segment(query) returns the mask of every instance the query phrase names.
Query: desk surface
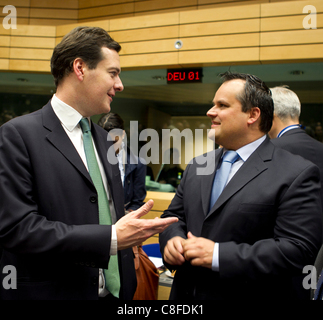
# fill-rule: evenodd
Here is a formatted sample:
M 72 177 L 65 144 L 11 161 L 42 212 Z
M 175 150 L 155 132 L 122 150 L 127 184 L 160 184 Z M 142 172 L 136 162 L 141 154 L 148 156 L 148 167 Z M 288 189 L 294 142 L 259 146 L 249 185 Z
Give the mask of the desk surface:
M 151 191 L 147 191 L 147 193 L 146 197 L 144 201 L 146 202 L 151 199 L 154 200 L 154 205 L 153 210 L 156 211 L 163 211 L 167 209 L 170 203 L 175 195 L 175 193 L 157 192 Z

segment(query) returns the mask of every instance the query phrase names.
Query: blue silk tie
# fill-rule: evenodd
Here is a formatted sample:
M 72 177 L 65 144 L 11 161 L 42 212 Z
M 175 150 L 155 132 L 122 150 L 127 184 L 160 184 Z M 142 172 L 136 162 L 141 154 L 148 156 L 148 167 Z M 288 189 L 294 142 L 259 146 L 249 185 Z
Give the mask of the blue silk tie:
M 106 192 L 103 183 L 100 171 L 96 157 L 92 140 L 92 136 L 90 128 L 88 119 L 83 118 L 80 122 L 80 124 L 83 134 L 83 138 L 84 148 L 88 166 L 89 173 L 98 195 L 99 215 L 99 220 L 100 224 L 105 225 L 110 225 L 112 224 L 110 211 L 109 204 Z M 104 269 L 105 280 L 107 289 L 114 297 L 119 297 L 120 285 L 120 277 L 118 267 L 118 255 L 111 255 L 109 262 L 108 269 Z
M 212 208 L 219 197 L 223 190 L 226 185 L 231 169 L 233 163 L 238 160 L 239 156 L 237 152 L 231 150 L 226 152 L 225 153 L 223 157 L 221 167 L 217 170 L 213 183 L 211 194 L 209 211 Z

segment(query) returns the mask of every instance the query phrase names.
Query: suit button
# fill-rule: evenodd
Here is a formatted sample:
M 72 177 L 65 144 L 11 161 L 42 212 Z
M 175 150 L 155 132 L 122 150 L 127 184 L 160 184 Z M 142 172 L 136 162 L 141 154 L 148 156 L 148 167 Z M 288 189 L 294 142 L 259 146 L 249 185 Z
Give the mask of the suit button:
M 91 204 L 92 203 L 96 203 L 97 201 L 97 197 L 95 196 L 91 196 L 90 199 Z
M 98 285 L 98 278 L 94 276 L 93 278 L 92 276 L 92 285 Z

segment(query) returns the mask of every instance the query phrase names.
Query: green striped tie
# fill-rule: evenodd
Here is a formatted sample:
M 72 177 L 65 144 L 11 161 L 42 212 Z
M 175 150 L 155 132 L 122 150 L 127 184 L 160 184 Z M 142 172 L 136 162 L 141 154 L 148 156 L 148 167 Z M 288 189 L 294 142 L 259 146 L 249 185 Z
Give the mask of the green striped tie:
M 90 128 L 88 119 L 84 118 L 79 122 L 83 132 L 83 140 L 85 153 L 88 166 L 89 173 L 96 189 L 98 195 L 99 213 L 99 221 L 101 225 L 110 225 L 112 224 L 110 211 L 109 204 L 99 168 L 96 157 L 92 140 L 92 136 Z M 118 267 L 118 255 L 111 255 L 109 262 L 108 269 L 104 269 L 104 273 L 105 277 L 106 287 L 110 293 L 114 296 L 118 298 L 120 289 L 120 279 Z

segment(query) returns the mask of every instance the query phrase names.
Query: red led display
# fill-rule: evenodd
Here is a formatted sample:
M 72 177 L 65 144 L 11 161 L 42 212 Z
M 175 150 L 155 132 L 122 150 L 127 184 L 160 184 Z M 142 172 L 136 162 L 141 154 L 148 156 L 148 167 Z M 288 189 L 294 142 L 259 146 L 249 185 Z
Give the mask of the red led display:
M 181 83 L 195 83 L 202 82 L 202 76 L 203 78 L 202 72 L 202 68 L 197 68 L 193 69 L 168 69 L 167 72 L 167 82 L 168 84 Z

